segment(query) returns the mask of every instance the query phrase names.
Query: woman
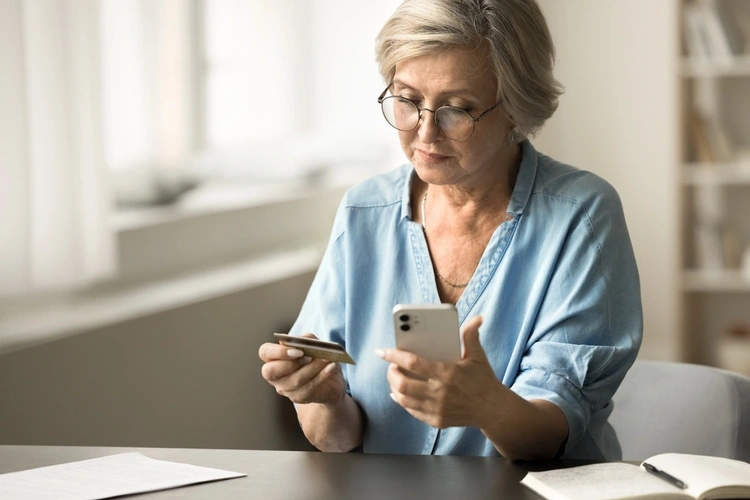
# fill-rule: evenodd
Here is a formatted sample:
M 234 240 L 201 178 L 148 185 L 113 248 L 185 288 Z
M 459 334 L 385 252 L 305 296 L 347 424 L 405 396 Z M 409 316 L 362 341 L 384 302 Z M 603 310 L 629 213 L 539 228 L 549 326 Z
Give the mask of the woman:
M 343 344 L 358 364 L 351 366 L 310 359 L 297 350 L 269 343 L 260 347 L 264 378 L 296 405 L 299 421 L 310 442 L 323 451 L 348 451 L 361 446 L 365 452 L 431 454 L 502 455 L 510 459 L 547 459 L 555 456 L 616 459 L 620 448 L 606 420 L 611 410 L 611 398 L 637 354 L 643 332 L 638 274 L 619 199 L 612 186 L 594 175 L 560 163 L 535 151 L 528 139 L 556 109 L 560 88 L 552 74 L 554 48 L 543 16 L 534 0 L 406 0 L 386 23 L 377 40 L 378 62 L 387 87 L 379 99 L 387 122 L 396 129 L 409 164 L 349 189 L 339 208 L 329 246 L 292 333 L 309 333 Z M 462 323 L 463 358 L 456 364 L 434 362 L 395 348 L 390 312 L 396 303 L 455 303 Z

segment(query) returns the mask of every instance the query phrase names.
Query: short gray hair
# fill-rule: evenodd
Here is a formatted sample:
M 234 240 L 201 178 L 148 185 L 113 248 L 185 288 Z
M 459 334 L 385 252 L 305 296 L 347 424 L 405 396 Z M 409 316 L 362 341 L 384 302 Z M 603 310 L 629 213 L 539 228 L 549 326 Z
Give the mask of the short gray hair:
M 535 0 L 404 0 L 380 31 L 376 41 L 376 54 L 381 74 L 387 83 L 391 83 L 397 63 L 410 58 L 431 54 L 455 47 L 486 47 L 497 82 L 497 97 L 515 125 L 508 143 L 515 143 L 535 134 L 558 107 L 558 98 L 564 89 L 553 76 L 555 49 L 545 18 Z

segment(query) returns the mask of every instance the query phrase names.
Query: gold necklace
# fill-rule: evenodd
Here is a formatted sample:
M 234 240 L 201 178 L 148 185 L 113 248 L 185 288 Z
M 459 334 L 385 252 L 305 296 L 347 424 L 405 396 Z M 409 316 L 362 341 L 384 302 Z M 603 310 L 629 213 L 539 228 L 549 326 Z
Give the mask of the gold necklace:
M 441 281 L 454 288 L 465 288 L 470 283 L 468 282 L 461 284 L 454 283 L 448 280 L 441 275 L 433 264 L 433 268 L 435 273 Z M 421 221 L 423 230 L 426 238 L 426 217 L 425 206 L 427 195 L 427 188 L 426 190 L 421 203 L 421 210 L 422 214 Z

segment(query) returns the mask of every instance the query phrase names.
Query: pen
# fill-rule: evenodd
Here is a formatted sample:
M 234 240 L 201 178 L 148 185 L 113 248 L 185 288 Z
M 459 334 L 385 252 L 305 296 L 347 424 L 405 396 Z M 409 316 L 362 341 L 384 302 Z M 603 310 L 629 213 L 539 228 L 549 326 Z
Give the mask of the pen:
M 662 470 L 658 469 L 652 465 L 648 463 L 644 462 L 643 465 L 647 471 L 657 476 L 675 486 L 681 489 L 687 489 L 687 484 L 673 476 Z

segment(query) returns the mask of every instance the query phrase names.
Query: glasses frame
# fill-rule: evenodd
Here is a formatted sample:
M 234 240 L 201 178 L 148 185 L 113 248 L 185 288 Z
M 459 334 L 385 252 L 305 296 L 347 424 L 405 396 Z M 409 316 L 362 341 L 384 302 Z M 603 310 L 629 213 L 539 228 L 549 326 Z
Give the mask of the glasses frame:
M 462 142 L 468 140 L 473 134 L 475 130 L 476 124 L 478 122 L 501 104 L 502 99 L 475 118 L 467 110 L 453 106 L 441 106 L 434 110 L 425 107 L 421 108 L 412 100 L 401 96 L 393 96 L 385 97 L 391 85 L 389 84 L 380 95 L 377 100 L 381 106 L 381 110 L 387 123 L 395 129 L 401 131 L 410 131 L 416 129 L 422 119 L 422 111 L 430 111 L 433 115 L 433 120 L 437 129 L 442 136 L 449 140 L 457 142 Z M 472 119 L 472 128 L 470 133 L 465 139 L 453 139 L 445 135 L 442 131 L 437 121 L 436 115 L 439 110 L 445 108 L 458 110 L 467 114 Z M 401 129 L 392 124 L 385 115 L 385 111 L 382 104 L 387 100 L 392 98 L 399 98 L 410 102 L 418 110 L 418 119 L 413 128 L 407 129 Z

